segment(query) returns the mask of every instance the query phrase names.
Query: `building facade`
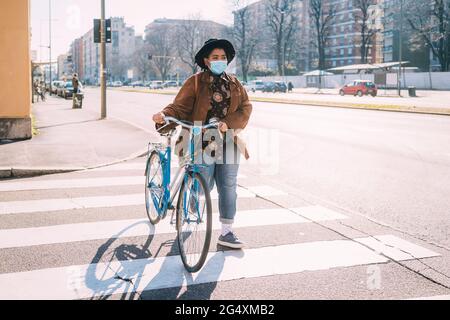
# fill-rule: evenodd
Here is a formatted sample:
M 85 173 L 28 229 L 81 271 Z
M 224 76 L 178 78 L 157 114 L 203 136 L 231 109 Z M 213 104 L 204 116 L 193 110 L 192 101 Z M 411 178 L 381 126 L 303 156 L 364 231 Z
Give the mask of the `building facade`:
M 0 39 L 2 39 L 0 47 L 0 83 L 0 99 L 1 103 L 0 114 L 0 140 L 5 139 L 11 140 L 20 139 L 28 139 L 32 137 L 31 109 L 31 67 L 30 44 L 30 23 L 29 19 L 30 5 L 28 0 L 16 0 L 12 1 L 0 1 Z
M 123 17 L 111 17 L 112 38 L 112 42 L 106 45 L 106 63 L 108 77 L 108 81 L 114 81 L 119 80 L 123 81 L 128 78 L 129 62 L 135 50 L 135 33 L 134 28 L 126 25 Z M 92 28 L 79 39 L 76 39 L 72 44 L 69 52 L 73 61 L 73 68 L 74 72 L 78 73 L 80 79 L 86 83 L 92 85 L 98 85 L 100 81 L 100 44 L 94 42 L 94 30 Z
M 60 80 L 66 80 L 71 78 L 74 72 L 72 59 L 71 55 L 67 54 L 63 54 L 58 56 L 57 61 L 57 78 Z

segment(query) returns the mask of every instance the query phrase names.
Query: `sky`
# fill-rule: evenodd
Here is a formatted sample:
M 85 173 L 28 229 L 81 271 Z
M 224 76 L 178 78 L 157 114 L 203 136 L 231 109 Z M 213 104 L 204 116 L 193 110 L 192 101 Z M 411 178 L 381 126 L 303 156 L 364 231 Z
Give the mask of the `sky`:
M 49 2 L 51 3 L 52 13 L 52 60 L 55 61 L 57 56 L 67 52 L 73 40 L 85 34 L 93 26 L 93 19 L 100 18 L 100 0 L 31 0 L 32 50 L 37 50 L 38 61 L 48 61 L 49 53 Z M 211 20 L 228 25 L 233 23 L 231 0 L 106 0 L 106 17 L 115 16 L 124 17 L 126 24 L 135 27 L 136 34 L 143 34 L 146 25 L 158 18 L 186 18 L 190 15 L 200 14 L 203 19 Z M 258 0 L 246 0 L 250 3 L 256 2 Z

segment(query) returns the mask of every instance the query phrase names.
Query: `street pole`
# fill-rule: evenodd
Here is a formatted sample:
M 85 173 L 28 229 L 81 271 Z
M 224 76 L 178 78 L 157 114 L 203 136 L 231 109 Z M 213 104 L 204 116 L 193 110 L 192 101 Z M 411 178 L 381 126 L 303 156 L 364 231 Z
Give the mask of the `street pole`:
M 49 85 L 50 91 L 50 97 L 52 94 L 52 11 L 51 0 L 49 0 L 49 69 L 50 77 L 49 75 L 50 87 Z
M 101 51 L 101 62 L 100 66 L 101 78 L 101 119 L 106 119 L 107 115 L 106 102 L 106 34 L 105 11 L 105 0 L 101 0 Z
M 402 54 L 402 43 L 403 23 L 403 0 L 400 0 L 400 15 L 401 13 L 400 22 L 399 41 L 399 57 L 398 76 L 397 74 L 398 80 L 398 85 L 397 83 L 398 89 L 398 96 L 401 96 L 401 77 L 402 59 L 403 61 Z

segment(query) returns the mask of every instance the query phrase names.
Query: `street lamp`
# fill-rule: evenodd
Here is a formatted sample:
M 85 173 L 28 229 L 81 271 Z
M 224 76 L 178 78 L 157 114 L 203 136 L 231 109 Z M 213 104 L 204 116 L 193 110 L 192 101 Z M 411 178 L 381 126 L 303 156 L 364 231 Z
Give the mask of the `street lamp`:
M 106 100 L 107 97 L 106 90 L 106 36 L 105 10 L 105 0 L 101 0 L 101 43 L 100 47 L 101 55 L 100 71 L 101 83 L 101 119 L 106 119 L 107 115 Z
M 399 62 L 398 71 L 397 78 L 398 76 L 397 82 L 398 96 L 401 96 L 401 70 L 403 57 L 402 56 L 402 45 L 403 21 L 403 0 L 399 0 L 400 2 L 400 22 L 399 41 Z
M 49 0 L 49 68 L 50 72 L 49 79 L 50 97 L 52 94 L 52 11 L 51 0 Z

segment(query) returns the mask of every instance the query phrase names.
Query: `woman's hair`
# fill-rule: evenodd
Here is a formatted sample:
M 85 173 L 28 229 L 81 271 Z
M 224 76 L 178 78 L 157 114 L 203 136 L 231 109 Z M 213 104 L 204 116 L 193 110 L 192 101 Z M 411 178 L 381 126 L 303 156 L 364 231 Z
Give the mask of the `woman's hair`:
M 220 46 L 216 46 L 214 47 L 213 47 L 209 50 L 206 51 L 202 58 L 203 59 L 208 58 L 215 49 L 220 49 L 224 50 L 228 60 L 228 56 L 225 48 Z M 202 68 L 202 71 L 207 71 L 208 69 L 208 68 L 205 64 L 205 68 Z

